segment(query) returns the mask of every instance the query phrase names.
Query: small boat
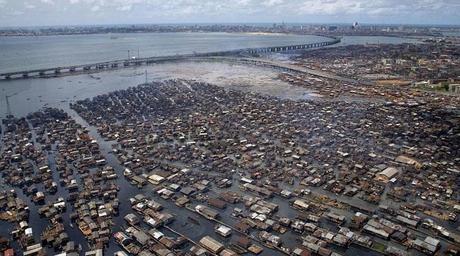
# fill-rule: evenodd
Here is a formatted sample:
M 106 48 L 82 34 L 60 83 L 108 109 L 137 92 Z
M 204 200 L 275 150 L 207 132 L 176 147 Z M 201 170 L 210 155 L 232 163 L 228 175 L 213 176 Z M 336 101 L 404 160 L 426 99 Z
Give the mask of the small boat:
M 74 227 L 72 223 L 69 223 L 69 225 L 72 229 Z
M 196 219 L 190 216 L 188 216 L 187 219 L 193 223 L 197 225 L 200 225 L 200 222 Z

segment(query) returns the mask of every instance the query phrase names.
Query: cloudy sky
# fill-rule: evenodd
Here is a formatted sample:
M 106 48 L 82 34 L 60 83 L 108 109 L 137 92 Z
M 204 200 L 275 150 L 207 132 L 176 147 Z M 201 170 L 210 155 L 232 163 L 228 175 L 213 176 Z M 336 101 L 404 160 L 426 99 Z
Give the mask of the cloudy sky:
M 9 26 L 54 25 L 105 24 L 162 23 L 214 23 L 218 22 L 233 23 L 273 22 L 342 23 L 350 23 L 356 21 L 364 23 L 456 24 L 460 24 L 460 0 L 0 0 L 0 27 Z

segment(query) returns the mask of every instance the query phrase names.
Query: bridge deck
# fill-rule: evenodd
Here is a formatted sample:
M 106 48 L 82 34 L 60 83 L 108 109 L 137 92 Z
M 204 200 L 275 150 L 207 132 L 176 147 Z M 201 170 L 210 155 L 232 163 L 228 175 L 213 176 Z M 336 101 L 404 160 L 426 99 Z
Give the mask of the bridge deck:
M 237 56 L 243 54 L 253 54 L 269 52 L 277 52 L 290 51 L 304 49 L 309 49 L 327 46 L 339 43 L 341 40 L 337 38 L 333 38 L 333 40 L 321 42 L 297 45 L 277 46 L 272 47 L 250 48 L 226 51 L 192 54 L 153 57 L 134 59 L 125 59 L 86 64 L 67 66 L 29 70 L 1 73 L 0 78 L 6 79 L 17 78 L 26 78 L 37 77 L 53 74 L 68 74 L 75 73 L 78 71 L 82 72 L 92 70 L 100 70 L 123 67 L 146 64 L 165 61 L 170 61 L 201 57 L 224 56 Z

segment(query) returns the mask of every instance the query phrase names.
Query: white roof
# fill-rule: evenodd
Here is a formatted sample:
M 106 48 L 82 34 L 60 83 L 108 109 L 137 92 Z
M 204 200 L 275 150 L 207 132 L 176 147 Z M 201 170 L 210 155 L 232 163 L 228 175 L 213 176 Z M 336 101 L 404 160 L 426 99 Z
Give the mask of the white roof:
M 32 235 L 33 233 L 32 228 L 28 228 L 26 229 L 25 230 L 25 234 L 28 235 Z
M 399 170 L 393 167 L 387 167 L 387 168 L 380 172 L 379 175 L 381 175 L 385 176 L 390 179 L 391 178 L 392 178 L 399 173 Z
M 430 236 L 428 236 L 425 238 L 425 242 L 431 245 L 436 246 L 440 243 L 440 241 Z
M 223 225 L 220 225 L 217 229 L 217 231 L 223 234 L 227 234 L 231 232 L 231 229 Z
M 247 183 L 251 183 L 254 181 L 252 179 L 244 177 L 243 178 L 242 176 L 241 181 Z
M 160 182 L 164 180 L 164 177 L 161 176 L 156 174 L 153 174 L 149 176 L 149 179 L 157 182 Z
M 159 239 L 163 237 L 164 235 L 163 233 L 157 230 L 153 232 L 153 237 L 158 240 Z

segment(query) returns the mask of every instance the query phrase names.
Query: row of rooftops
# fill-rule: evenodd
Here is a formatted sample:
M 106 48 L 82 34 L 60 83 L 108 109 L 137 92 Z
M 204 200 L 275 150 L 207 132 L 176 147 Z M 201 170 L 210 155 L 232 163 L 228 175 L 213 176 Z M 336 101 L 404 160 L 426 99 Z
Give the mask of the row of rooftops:
M 382 213 L 376 206 L 395 201 L 395 205 L 407 205 L 398 198 L 410 200 L 438 190 L 441 183 L 451 189 L 457 185 L 447 180 L 454 175 L 456 162 L 453 151 L 449 151 L 451 135 L 444 133 L 445 139 L 433 141 L 435 136 L 419 136 L 420 131 L 431 134 L 437 129 L 450 130 L 455 119 L 451 114 L 446 114 L 446 123 L 438 122 L 435 112 L 436 102 L 423 102 L 421 94 L 413 100 L 406 100 L 389 90 L 384 92 L 393 97 L 387 102 L 347 103 L 340 101 L 329 104 L 325 101 L 312 101 L 304 102 L 284 101 L 251 93 L 243 95 L 234 91 L 229 92 L 211 85 L 177 80 L 137 87 L 127 91 L 120 91 L 91 100 L 76 103 L 73 107 L 85 118 L 95 124 L 109 138 L 117 137 L 116 155 L 135 175 L 153 175 L 160 196 L 181 206 L 204 204 L 216 195 L 228 204 L 238 204 L 236 208 L 243 209 L 238 203 L 242 201 L 247 209 L 233 213 L 254 229 L 266 230 L 275 227 L 273 235 L 282 230 L 271 217 L 276 215 L 266 208 L 241 196 L 230 195 L 228 191 L 261 197 L 265 201 L 270 202 L 275 198 L 289 198 L 299 211 L 338 223 L 349 225 L 350 215 L 342 213 L 354 209 L 373 214 Z M 126 99 L 136 98 L 136 104 L 125 105 L 118 101 L 120 109 L 127 107 L 134 113 L 147 112 L 152 116 L 126 116 L 113 112 L 103 113 L 104 106 L 110 105 L 114 97 Z M 414 226 L 414 220 L 400 213 L 398 221 L 409 227 Z M 211 200 L 208 206 L 218 214 L 230 206 L 220 207 Z M 231 180 L 233 184 L 215 188 L 225 180 Z M 423 178 L 423 185 L 406 185 Z M 443 211 L 452 211 L 455 204 L 444 206 Z M 448 198 L 449 194 L 438 193 L 438 198 Z M 189 173 L 180 173 L 184 167 L 190 169 Z M 135 143 L 128 145 L 124 142 L 135 139 Z M 430 205 L 428 201 L 422 201 L 419 205 Z M 334 209 L 341 213 L 334 217 Z M 444 167 L 451 168 L 449 172 L 444 172 Z M 217 97 L 219 106 L 213 105 Z M 416 145 L 412 144 L 414 139 L 420 142 Z M 113 118 L 119 120 L 116 124 L 112 123 Z M 216 107 L 208 110 L 208 104 Z M 206 185 L 200 183 L 204 180 L 208 181 Z M 443 155 L 438 154 L 436 150 L 441 150 Z M 435 176 L 444 178 L 436 181 Z

